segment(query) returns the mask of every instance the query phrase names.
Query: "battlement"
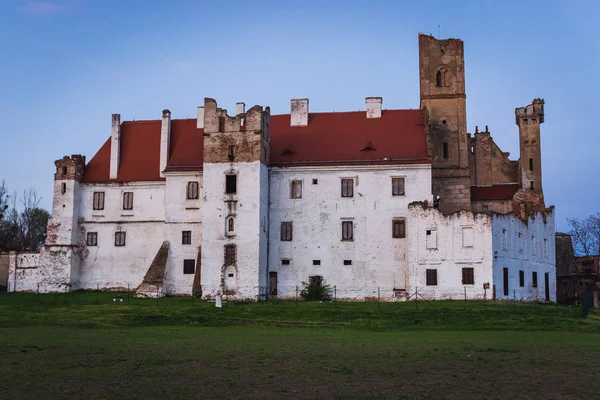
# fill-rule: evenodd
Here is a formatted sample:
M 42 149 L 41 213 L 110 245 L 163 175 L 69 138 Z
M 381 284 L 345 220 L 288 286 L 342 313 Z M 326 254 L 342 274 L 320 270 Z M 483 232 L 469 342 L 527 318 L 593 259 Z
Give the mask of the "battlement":
M 516 108 L 515 111 L 516 124 L 519 125 L 522 123 L 525 124 L 533 124 L 540 123 L 540 124 L 544 122 L 544 105 L 545 103 L 543 99 L 538 98 L 534 99 L 532 103 L 525 107 Z
M 69 156 L 65 156 L 61 159 L 55 161 L 56 171 L 54 177 L 55 180 L 73 180 L 80 181 L 83 175 L 85 167 L 86 160 L 85 156 L 78 154 Z
M 264 130 L 263 121 L 263 117 L 268 118 L 270 115 L 270 107 L 264 107 L 257 105 L 254 106 L 247 111 L 239 113 L 243 110 L 242 103 L 237 103 L 236 107 L 238 112 L 235 116 L 228 115 L 227 110 L 218 107 L 216 100 L 209 98 L 205 98 L 203 113 L 204 113 L 204 135 L 207 136 L 212 134 L 221 133 L 246 132 L 255 133 L 260 133 Z

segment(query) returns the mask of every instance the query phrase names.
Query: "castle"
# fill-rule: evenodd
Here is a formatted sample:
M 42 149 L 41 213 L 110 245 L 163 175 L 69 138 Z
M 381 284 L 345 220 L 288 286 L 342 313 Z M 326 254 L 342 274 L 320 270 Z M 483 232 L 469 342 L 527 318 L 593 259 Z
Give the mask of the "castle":
M 290 114 L 271 116 L 269 107 L 255 106 L 248 110 L 239 102 L 233 116 L 208 97 L 197 110 L 197 119 L 171 119 L 170 110 L 163 111 L 161 120 L 121 122 L 119 114 L 113 114 L 111 136 L 87 164 L 84 156 L 74 155 L 56 161 L 53 207 L 45 245 L 40 253 L 10 254 L 9 291 L 51 291 L 70 289 L 136 290 L 139 296 L 194 295 L 211 298 L 219 294 L 235 299 L 255 299 L 265 296 L 294 297 L 303 281 L 323 280 L 335 287 L 337 298 L 364 299 L 375 295 L 388 300 L 405 300 L 416 294 L 425 298 L 510 298 L 555 301 L 554 207 L 546 208 L 543 195 L 539 126 L 544 122 L 544 100 L 538 99 L 514 112 L 520 140 L 520 158 L 515 162 L 495 144 L 488 129 L 467 133 L 464 50 L 461 39 L 443 40 L 419 34 L 420 108 L 413 110 L 384 110 L 381 97 L 367 97 L 365 112 L 310 113 L 308 99 L 292 99 Z

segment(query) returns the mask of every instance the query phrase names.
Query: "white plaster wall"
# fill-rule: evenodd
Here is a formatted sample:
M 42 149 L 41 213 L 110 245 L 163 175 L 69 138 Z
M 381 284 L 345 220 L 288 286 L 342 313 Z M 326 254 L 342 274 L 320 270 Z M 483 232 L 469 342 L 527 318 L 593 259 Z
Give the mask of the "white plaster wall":
M 10 292 L 34 292 L 38 290 L 38 283 L 40 283 L 40 253 L 22 253 L 10 252 L 8 256 L 8 285 L 7 290 Z M 39 291 L 43 291 L 42 287 Z
M 260 288 L 260 233 L 267 216 L 261 215 L 261 195 L 261 178 L 265 174 L 259 161 L 254 162 L 226 163 L 203 163 L 204 192 L 202 210 L 203 217 L 202 242 L 202 260 L 201 283 L 204 296 L 212 297 L 219 292 L 223 293 L 223 285 L 222 278 L 231 273 L 234 277 L 227 280 L 229 285 L 235 288 L 235 298 L 256 298 Z M 224 248 L 225 244 L 235 244 L 237 248 L 237 265 L 224 268 Z M 237 173 L 237 195 L 225 195 L 225 177 L 227 173 Z M 235 234 L 228 236 L 225 230 L 225 220 L 228 215 L 235 216 Z
M 270 210 L 269 271 L 277 272 L 279 297 L 295 297 L 297 285 L 300 291 L 303 282 L 307 282 L 310 276 L 321 275 L 329 285 L 335 286 L 338 298 L 361 298 L 377 296 L 378 287 L 382 298 L 394 297 L 394 289 L 405 289 L 408 282 L 408 252 L 409 238 L 392 238 L 392 218 L 406 218 L 408 236 L 408 204 L 413 201 L 431 199 L 431 174 L 430 165 L 394 165 L 390 166 L 349 166 L 277 168 L 271 169 L 270 184 Z M 341 198 L 341 178 L 355 178 L 354 198 Z M 293 242 L 280 241 L 281 221 L 293 221 Z M 405 177 L 405 196 L 392 196 L 392 177 Z M 346 219 L 353 219 L 354 241 L 342 241 L 342 222 Z M 293 179 L 303 181 L 302 199 L 290 199 L 290 183 Z M 290 265 L 281 265 L 284 258 L 290 259 Z M 351 260 L 353 265 L 344 265 L 344 260 Z M 313 265 L 313 260 L 320 260 L 320 266 Z M 313 185 L 313 179 L 317 179 L 318 183 Z
M 409 295 L 418 294 L 428 299 L 464 299 L 465 293 L 468 299 L 492 298 L 492 221 L 490 216 L 486 214 L 475 214 L 465 211 L 445 216 L 436 209 L 430 208 L 425 209 L 418 203 L 410 207 L 409 211 L 411 217 L 409 221 L 408 233 L 411 245 L 409 251 L 410 275 Z M 474 268 L 474 284 L 463 285 L 462 280 L 462 268 Z M 437 286 L 426 286 L 426 269 L 437 269 Z M 463 241 L 463 228 L 472 229 L 472 246 L 466 247 Z M 428 245 L 427 231 L 431 231 L 437 239 L 434 245 Z M 491 289 L 485 290 L 484 283 L 489 283 Z
M 64 245 L 76 244 L 77 240 L 77 218 L 79 214 L 79 207 L 81 192 L 80 183 L 74 180 L 56 180 L 54 184 L 52 213 L 48 223 L 48 237 L 47 241 L 53 244 Z M 62 186 L 64 183 L 66 188 L 65 193 L 62 193 Z
M 548 273 L 550 301 L 556 301 L 555 236 L 555 217 L 553 209 L 547 212 L 545 223 L 542 213 L 538 212 L 525 223 L 513 214 L 502 215 L 494 213 L 493 220 L 494 282 L 496 286 L 496 295 L 498 299 L 537 300 L 545 301 L 545 281 L 544 274 Z M 508 268 L 509 275 L 508 286 L 508 296 L 504 295 L 504 290 L 503 268 Z M 520 269 L 524 271 L 524 286 L 520 287 L 519 274 Z M 537 272 L 537 287 L 532 286 L 532 271 Z M 519 232 L 522 236 L 522 243 L 520 245 Z

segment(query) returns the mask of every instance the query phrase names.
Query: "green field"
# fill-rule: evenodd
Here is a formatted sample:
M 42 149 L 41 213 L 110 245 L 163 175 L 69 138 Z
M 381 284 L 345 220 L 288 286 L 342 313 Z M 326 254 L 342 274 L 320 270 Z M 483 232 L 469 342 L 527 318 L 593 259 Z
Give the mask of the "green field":
M 600 314 L 594 310 L 587 319 L 580 318 L 580 309 L 523 303 L 443 302 L 398 303 L 322 303 L 268 302 L 243 305 L 225 304 L 222 309 L 215 309 L 214 304 L 189 298 L 167 298 L 154 300 L 126 299 L 124 303 L 113 303 L 110 293 L 70 293 L 65 295 L 37 295 L 5 294 L 0 296 L 0 398 L 340 398 L 344 398 L 551 399 L 600 398 Z

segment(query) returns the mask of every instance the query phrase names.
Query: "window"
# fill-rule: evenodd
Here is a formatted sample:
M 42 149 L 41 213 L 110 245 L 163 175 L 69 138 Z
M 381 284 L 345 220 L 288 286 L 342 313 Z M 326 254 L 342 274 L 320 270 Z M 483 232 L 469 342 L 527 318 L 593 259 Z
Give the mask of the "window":
M 347 241 L 352 241 L 353 239 L 353 221 L 342 221 L 342 240 Z
M 530 189 L 533 190 L 534 190 L 534 181 L 530 181 Z
M 392 223 L 392 237 L 395 238 L 405 238 L 405 220 L 401 219 L 402 220 L 393 220 Z
M 341 196 L 344 197 L 353 197 L 353 195 L 354 179 L 350 178 L 351 179 L 341 179 Z
M 133 192 L 126 192 L 124 193 L 123 194 L 123 209 L 126 210 L 132 210 L 133 208 Z
M 537 248 L 535 240 L 535 236 L 533 234 L 531 237 L 531 251 L 532 255 L 536 255 L 537 253 Z
M 436 76 L 436 87 L 442 87 L 442 76 L 441 71 L 437 71 Z
M 429 286 L 437 286 L 437 269 L 426 269 L 426 285 Z
M 437 249 L 437 230 L 435 229 L 430 229 L 426 231 L 426 248 L 429 249 Z
M 61 194 L 65 194 L 66 190 L 66 183 L 62 183 L 61 186 Z
M 115 246 L 125 246 L 126 242 L 126 232 L 122 231 L 120 231 L 115 233 Z
M 220 132 L 224 132 L 224 128 L 225 122 L 224 117 L 219 117 L 218 122 L 218 131 Z
M 302 181 L 300 180 L 292 180 L 290 183 L 290 198 L 295 199 L 303 198 L 302 197 Z
M 397 196 L 403 195 L 405 194 L 404 189 L 404 178 L 392 178 L 392 195 Z
M 519 285 L 520 287 L 524 287 L 524 272 L 523 270 L 519 270 Z
M 538 286 L 537 279 L 537 272 L 533 271 L 532 274 L 532 287 L 536 287 Z
M 195 260 L 193 259 L 186 259 L 184 260 L 183 269 L 183 273 L 186 274 L 194 274 L 195 272 Z
M 474 284 L 474 269 L 472 268 L 462 268 L 462 284 L 465 285 L 470 285 Z
M 282 265 L 290 265 L 290 259 L 282 259 L 281 261 Z
M 519 248 L 519 252 L 523 253 L 523 238 L 522 233 L 519 232 L 518 235 Z
M 94 192 L 93 195 L 93 210 L 104 210 L 104 203 L 105 193 L 103 192 Z
M 188 182 L 187 187 L 187 199 L 198 199 L 199 193 L 198 186 L 198 182 L 192 181 L 193 182 Z
M 473 247 L 473 239 L 474 241 L 473 234 L 473 228 L 471 227 L 463 227 L 462 230 L 462 246 L 465 247 Z
M 67 173 L 67 167 L 62 167 L 62 175 L 66 175 Z
M 226 265 L 236 264 L 236 245 L 225 245 L 224 248 L 225 253 L 224 256 L 224 260 Z
M 446 160 L 448 159 L 448 144 L 447 142 L 443 142 L 443 159 Z
M 226 194 L 236 194 L 237 192 L 237 175 L 230 174 L 232 175 L 226 175 Z
M 293 231 L 293 225 L 291 221 L 287 221 L 289 222 L 281 222 L 281 241 L 292 241 Z
M 313 265 L 315 266 L 319 266 L 321 265 L 321 261 L 319 260 L 313 260 Z
M 318 184 L 318 179 L 312 179 L 312 184 L 314 185 Z
M 543 244 L 543 255 L 546 259 L 549 255 L 548 239 L 544 239 Z
M 88 232 L 87 235 L 86 245 L 89 246 L 97 246 L 97 232 Z
M 228 159 L 231 161 L 233 161 L 235 157 L 235 146 L 233 145 L 229 145 L 228 148 Z
M 240 127 L 242 131 L 246 130 L 246 117 L 241 117 L 240 120 Z
M 233 217 L 229 217 L 227 221 L 227 232 L 230 233 L 234 232 L 235 230 L 235 222 Z
M 182 244 L 187 245 L 191 245 L 191 231 L 182 231 Z
M 529 158 L 529 170 L 532 171 L 533 171 L 533 158 Z
M 502 246 L 503 250 L 507 250 L 508 240 L 507 230 L 505 228 L 503 229 L 502 230 Z
M 352 265 L 352 260 L 344 260 L 343 263 L 345 265 Z

